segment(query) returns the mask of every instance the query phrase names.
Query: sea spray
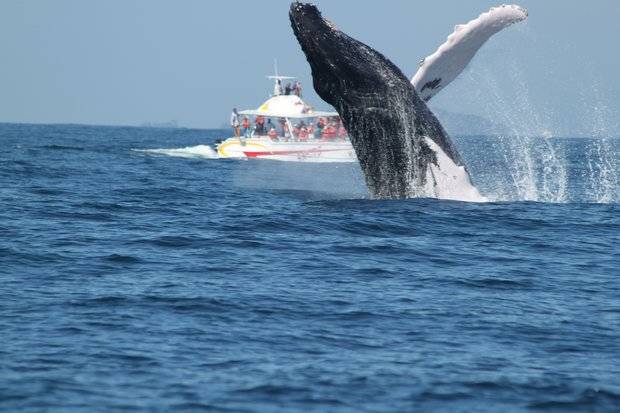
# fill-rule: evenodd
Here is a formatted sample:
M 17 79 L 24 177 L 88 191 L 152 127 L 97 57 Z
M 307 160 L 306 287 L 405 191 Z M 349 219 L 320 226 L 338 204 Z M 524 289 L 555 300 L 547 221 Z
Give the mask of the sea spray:
M 609 130 L 611 116 L 609 110 L 602 97 L 602 93 L 597 81 L 593 83 L 587 96 L 582 91 L 582 102 L 589 102 L 589 110 L 584 110 L 584 124 L 591 130 L 590 134 L 593 138 L 586 151 L 587 169 L 587 195 L 592 202 L 599 203 L 609 203 L 616 202 L 619 198 L 618 194 L 619 188 L 619 168 L 618 155 L 613 146 Z
M 589 175 L 588 178 L 588 196 L 592 202 L 599 203 L 608 203 L 617 202 L 618 198 L 618 173 L 617 158 L 613 152 L 609 138 L 604 137 L 594 139 L 590 144 L 586 154 Z
M 567 202 L 567 168 L 565 156 L 561 152 L 561 148 L 553 144 L 553 131 L 548 118 L 543 118 L 530 97 L 528 86 L 524 81 L 517 62 L 513 62 L 509 71 L 511 90 L 499 86 L 497 79 L 486 70 L 483 76 L 492 98 L 486 101 L 487 115 L 504 125 L 507 130 L 497 137 L 504 148 L 503 152 L 508 170 L 513 182 L 518 200 L 545 202 Z M 483 82 L 482 77 L 477 80 Z M 513 197 L 505 200 L 514 200 Z
M 193 158 L 218 159 L 217 152 L 213 148 L 208 145 L 197 145 L 194 146 L 179 148 L 142 149 L 133 149 L 133 151 L 156 155 L 163 155 L 176 157 Z

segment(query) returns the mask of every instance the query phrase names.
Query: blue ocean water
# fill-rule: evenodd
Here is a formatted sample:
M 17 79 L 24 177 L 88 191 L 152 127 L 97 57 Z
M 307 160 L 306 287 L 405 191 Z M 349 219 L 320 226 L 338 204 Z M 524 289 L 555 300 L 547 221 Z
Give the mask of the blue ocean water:
M 15 412 L 130 412 L 134 411 L 217 412 L 366 412 L 438 411 L 443 412 L 620 411 L 620 232 L 617 140 L 464 137 L 455 139 L 480 189 L 495 202 L 477 204 L 427 199 L 395 201 L 368 201 L 357 165 L 317 165 L 209 159 L 208 145 L 227 131 L 1 124 L 0 133 L 0 410 Z

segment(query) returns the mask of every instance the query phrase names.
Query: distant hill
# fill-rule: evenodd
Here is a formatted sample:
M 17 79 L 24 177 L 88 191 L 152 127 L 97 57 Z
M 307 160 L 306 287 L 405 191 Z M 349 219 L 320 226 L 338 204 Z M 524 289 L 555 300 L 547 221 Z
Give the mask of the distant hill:
M 140 127 L 161 128 L 171 128 L 175 129 L 180 127 L 178 121 L 174 120 L 170 120 L 172 121 L 162 122 L 143 122 L 140 126 Z
M 500 134 L 508 129 L 501 124 L 493 122 L 486 118 L 476 115 L 452 112 L 439 109 L 433 109 L 433 112 L 438 118 L 446 130 L 451 135 L 456 135 L 460 136 L 467 135 L 491 135 Z M 229 124 L 224 122 L 216 129 L 230 129 Z
M 433 111 L 440 121 L 446 130 L 451 135 L 489 135 L 501 133 L 507 129 L 504 125 L 496 123 L 483 117 L 475 115 L 451 112 L 440 109 L 435 109 Z

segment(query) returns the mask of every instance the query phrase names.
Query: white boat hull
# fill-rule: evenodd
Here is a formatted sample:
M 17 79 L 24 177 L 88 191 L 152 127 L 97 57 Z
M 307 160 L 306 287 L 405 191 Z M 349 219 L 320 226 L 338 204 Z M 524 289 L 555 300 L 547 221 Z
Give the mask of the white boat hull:
M 356 154 L 350 142 L 345 140 L 332 140 L 328 141 L 312 139 L 304 142 L 299 141 L 291 142 L 273 140 L 268 137 L 247 138 L 247 139 L 233 137 L 222 142 L 217 146 L 219 158 L 256 159 L 296 162 L 315 162 L 319 163 L 336 162 L 357 162 Z

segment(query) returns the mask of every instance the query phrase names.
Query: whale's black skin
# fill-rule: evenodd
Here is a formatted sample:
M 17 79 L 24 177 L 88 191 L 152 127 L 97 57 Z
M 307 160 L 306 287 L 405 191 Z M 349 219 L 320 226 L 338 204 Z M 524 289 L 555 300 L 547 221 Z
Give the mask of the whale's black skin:
M 424 137 L 430 138 L 458 165 L 463 165 L 459 154 L 441 125 L 416 92 L 409 80 L 392 62 L 375 50 L 338 30 L 328 21 L 323 19 L 318 9 L 312 5 L 295 2 L 291 6 L 289 14 L 293 30 L 311 67 L 314 87 L 319 96 L 338 111 L 348 132 L 365 176 L 370 195 L 375 198 L 404 198 L 428 195 L 423 192 L 430 162 L 437 164 L 436 153 L 425 143 Z

